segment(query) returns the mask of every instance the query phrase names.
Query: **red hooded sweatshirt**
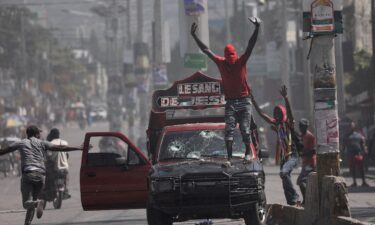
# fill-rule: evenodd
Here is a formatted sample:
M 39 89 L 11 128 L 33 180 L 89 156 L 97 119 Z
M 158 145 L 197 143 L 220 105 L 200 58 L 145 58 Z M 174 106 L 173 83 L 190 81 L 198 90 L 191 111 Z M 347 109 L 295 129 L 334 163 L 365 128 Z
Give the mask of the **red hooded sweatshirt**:
M 247 72 L 246 63 L 250 55 L 245 53 L 241 57 L 237 58 L 236 50 L 233 45 L 229 44 L 225 47 L 224 53 L 226 57 L 215 56 L 214 61 L 217 65 L 221 75 L 222 80 L 222 84 L 224 89 L 225 98 L 228 100 L 232 99 L 236 99 L 249 96 L 251 92 L 250 86 L 247 81 Z

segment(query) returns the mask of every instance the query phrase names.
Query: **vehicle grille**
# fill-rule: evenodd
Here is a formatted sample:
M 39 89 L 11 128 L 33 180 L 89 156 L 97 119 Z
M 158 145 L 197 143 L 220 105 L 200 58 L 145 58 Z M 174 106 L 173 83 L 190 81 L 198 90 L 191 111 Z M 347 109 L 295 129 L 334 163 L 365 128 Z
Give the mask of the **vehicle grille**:
M 208 173 L 204 174 L 200 173 L 201 174 L 187 174 L 181 177 L 180 190 L 182 197 L 182 204 L 185 206 L 192 206 L 197 205 L 201 206 L 208 205 L 229 205 L 229 178 L 227 174 L 221 173 Z
M 175 180 L 174 185 L 174 190 L 175 191 L 154 196 L 159 205 L 172 208 L 177 207 L 187 208 L 221 206 L 231 208 L 244 209 L 258 200 L 260 187 L 258 188 L 257 177 L 253 176 L 231 177 L 229 175 L 222 173 L 203 174 L 187 174 L 182 176 L 180 180 Z
M 258 186 L 257 177 L 253 176 L 244 176 L 240 177 L 232 177 L 230 184 L 230 195 L 231 205 L 234 206 L 245 206 L 252 203 L 252 202 L 257 201 L 259 188 Z

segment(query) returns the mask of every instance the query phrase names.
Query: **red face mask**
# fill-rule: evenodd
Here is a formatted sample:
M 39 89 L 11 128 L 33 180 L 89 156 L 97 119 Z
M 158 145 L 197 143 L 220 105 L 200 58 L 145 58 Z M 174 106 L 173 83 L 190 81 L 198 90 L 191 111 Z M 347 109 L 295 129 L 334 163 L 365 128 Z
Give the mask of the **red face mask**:
M 224 51 L 224 55 L 227 62 L 231 64 L 234 64 L 237 59 L 237 56 L 235 47 L 231 44 L 227 44 Z

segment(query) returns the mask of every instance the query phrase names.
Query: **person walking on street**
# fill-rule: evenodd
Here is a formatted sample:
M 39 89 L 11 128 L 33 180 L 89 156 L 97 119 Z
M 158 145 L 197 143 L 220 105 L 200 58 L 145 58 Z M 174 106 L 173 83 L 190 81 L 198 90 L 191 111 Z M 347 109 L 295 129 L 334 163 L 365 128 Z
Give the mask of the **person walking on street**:
M 243 55 L 238 58 L 235 47 L 231 44 L 227 44 L 224 50 L 224 57 L 215 55 L 196 35 L 196 31 L 199 26 L 194 22 L 191 27 L 191 34 L 201 51 L 206 54 L 209 58 L 215 62 L 221 75 L 223 88 L 226 101 L 225 110 L 225 141 L 228 157 L 228 164 L 231 165 L 233 138 L 237 122 L 239 124 L 243 140 L 246 150 L 244 160 L 246 162 L 252 160 L 251 153 L 250 122 L 251 118 L 251 102 L 249 97 L 251 94 L 251 90 L 247 80 L 247 71 L 246 64 L 252 52 L 257 40 L 260 24 L 260 20 L 256 18 L 248 18 L 255 26 L 255 30 L 248 42 L 248 45 Z
M 41 130 L 35 125 L 30 125 L 26 130 L 27 138 L 12 144 L 4 149 L 0 149 L 0 156 L 14 151 L 19 149 L 21 156 L 21 165 L 22 169 L 21 186 L 22 200 L 23 206 L 27 211 L 25 221 L 25 225 L 30 225 L 33 219 L 36 207 L 37 211 L 37 218 L 41 218 L 43 211 L 44 200 L 38 200 L 38 197 L 44 185 L 46 169 L 45 164 L 45 155 L 47 150 L 54 151 L 67 151 L 82 150 L 82 147 L 75 147 L 55 145 L 46 141 L 40 140 L 40 134 Z
M 280 164 L 280 176 L 282 180 L 283 187 L 285 196 L 287 201 L 287 204 L 292 205 L 296 205 L 299 199 L 299 196 L 295 189 L 291 180 L 291 174 L 293 169 L 296 165 L 298 160 L 298 142 L 296 134 L 294 130 L 294 121 L 289 101 L 287 97 L 287 88 L 283 85 L 280 92 L 285 102 L 285 106 L 279 105 L 275 107 L 273 113 L 273 117 L 269 116 L 261 110 L 256 101 L 253 95 L 251 95 L 251 99 L 255 109 L 258 113 L 266 122 L 270 124 L 277 134 L 276 160 L 276 164 Z
M 302 204 L 304 204 L 305 200 L 305 196 L 307 184 L 307 179 L 309 174 L 316 171 L 316 139 L 314 135 L 308 130 L 309 126 L 309 120 L 308 120 L 304 118 L 300 120 L 299 125 L 299 129 L 301 133 L 302 142 L 303 144 L 303 148 L 299 155 L 302 157 L 302 169 L 299 175 L 297 180 L 297 184 L 299 185 L 303 198 L 303 200 Z
M 352 187 L 356 187 L 357 186 L 356 177 L 356 172 L 357 168 L 358 168 L 362 178 L 362 186 L 366 187 L 370 186 L 366 183 L 365 177 L 364 160 L 363 156 L 367 154 L 367 150 L 365 138 L 362 134 L 359 133 L 358 128 L 354 122 L 352 122 L 351 125 L 351 130 L 345 139 L 345 152 L 347 153 L 348 157 L 350 172 L 352 173 L 353 181 Z
M 52 171 L 47 171 L 47 174 L 51 173 L 49 174 L 57 175 L 57 177 L 63 177 L 65 181 L 64 198 L 65 199 L 67 199 L 71 197 L 68 190 L 69 178 L 69 167 L 68 158 L 69 156 L 67 152 L 57 152 L 51 151 L 46 155 L 48 155 L 48 159 L 52 162 Z M 59 129 L 55 128 L 52 128 L 47 136 L 47 141 L 48 141 L 55 145 L 68 146 L 68 142 L 62 139 L 60 139 L 60 133 Z

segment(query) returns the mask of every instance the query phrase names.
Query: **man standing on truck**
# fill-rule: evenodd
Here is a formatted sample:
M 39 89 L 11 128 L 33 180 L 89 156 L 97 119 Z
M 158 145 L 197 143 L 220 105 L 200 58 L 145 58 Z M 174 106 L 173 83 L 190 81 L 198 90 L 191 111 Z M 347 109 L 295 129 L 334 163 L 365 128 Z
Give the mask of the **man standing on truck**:
M 46 171 L 45 162 L 46 150 L 55 151 L 67 151 L 82 150 L 82 147 L 72 147 L 59 145 L 55 145 L 46 141 L 40 140 L 40 133 L 41 131 L 37 126 L 31 125 L 26 129 L 27 139 L 16 142 L 5 148 L 0 150 L 0 156 L 14 151 L 19 149 L 21 156 L 22 173 L 21 182 L 21 189 L 23 206 L 27 211 L 25 221 L 25 225 L 30 225 L 33 219 L 36 207 L 37 209 L 37 218 L 41 218 L 43 214 L 44 200 L 38 200 L 38 197 L 44 185 Z
M 250 122 L 251 120 L 251 99 L 250 101 L 251 89 L 247 80 L 247 71 L 246 64 L 251 54 L 256 43 L 260 25 L 260 20 L 254 17 L 249 19 L 255 26 L 255 30 L 248 43 L 245 53 L 241 56 L 237 57 L 236 48 L 231 44 L 227 44 L 224 50 L 224 57 L 216 55 L 196 36 L 197 24 L 193 23 L 191 27 L 191 34 L 202 52 L 206 54 L 209 58 L 215 62 L 220 72 L 226 101 L 225 110 L 225 141 L 228 157 L 228 164 L 231 164 L 234 131 L 237 123 L 239 123 L 242 136 L 246 149 L 244 161 L 249 161 L 252 159 L 251 154 Z

